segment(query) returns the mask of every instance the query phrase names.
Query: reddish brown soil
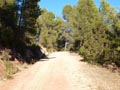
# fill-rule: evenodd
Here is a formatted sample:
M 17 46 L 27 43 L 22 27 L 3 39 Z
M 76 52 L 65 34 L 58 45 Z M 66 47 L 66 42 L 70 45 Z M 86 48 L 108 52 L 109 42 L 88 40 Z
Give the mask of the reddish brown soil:
M 0 60 L 0 81 L 5 75 L 5 68 L 4 64 L 2 60 Z
M 67 52 L 55 52 L 57 53 L 52 53 L 49 57 L 49 59 L 45 59 L 38 62 L 29 68 L 20 72 L 15 75 L 14 79 L 5 81 L 1 83 L 0 84 L 0 90 L 120 90 L 120 77 L 118 73 L 113 73 L 101 67 L 96 66 L 87 64 L 87 63 L 79 61 L 81 59 L 80 56 L 75 55 Z

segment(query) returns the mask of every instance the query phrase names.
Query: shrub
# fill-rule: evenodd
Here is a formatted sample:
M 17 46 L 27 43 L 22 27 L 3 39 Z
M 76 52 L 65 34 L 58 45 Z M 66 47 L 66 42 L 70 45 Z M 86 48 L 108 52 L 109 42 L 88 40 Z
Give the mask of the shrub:
M 16 71 L 14 66 L 13 66 L 12 62 L 5 60 L 4 61 L 5 66 L 6 68 L 6 72 L 5 70 L 6 74 L 5 77 L 9 79 L 13 78 L 13 73 L 14 75 Z
M 15 74 L 18 70 L 9 59 L 10 58 L 9 51 L 10 50 L 4 49 L 6 50 L 2 51 L 1 58 L 3 61 L 6 68 L 5 71 L 5 77 L 9 79 L 13 78 L 13 74 Z

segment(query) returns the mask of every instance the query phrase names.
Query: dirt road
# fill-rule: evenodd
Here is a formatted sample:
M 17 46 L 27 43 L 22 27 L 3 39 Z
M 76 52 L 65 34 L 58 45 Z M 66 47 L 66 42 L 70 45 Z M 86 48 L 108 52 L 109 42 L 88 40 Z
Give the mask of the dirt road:
M 78 61 L 82 58 L 78 56 L 71 54 L 67 52 L 55 52 L 57 53 L 52 53 L 49 57 L 49 59 L 43 60 L 42 60 L 39 62 L 38 62 L 29 68 L 21 72 L 16 74 L 14 79 L 5 81 L 5 82 L 0 83 L 0 90 L 120 90 L 120 76 L 116 73 L 112 73 L 109 71 L 100 67 L 89 65 L 87 63 Z

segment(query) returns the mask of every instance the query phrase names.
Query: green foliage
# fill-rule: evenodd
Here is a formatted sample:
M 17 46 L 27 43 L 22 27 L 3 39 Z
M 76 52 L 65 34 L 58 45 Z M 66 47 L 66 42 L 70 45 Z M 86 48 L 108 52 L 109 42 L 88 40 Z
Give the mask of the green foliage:
M 0 0 L 0 7 L 2 7 L 4 5 L 5 1 L 4 0 Z
M 50 51 L 58 50 L 57 49 L 57 41 L 59 33 L 62 27 L 62 20 L 59 18 L 55 18 L 55 15 L 51 12 L 49 12 L 45 9 L 42 10 L 42 14 L 37 20 L 37 24 L 40 30 L 41 30 L 40 35 L 40 43 Z
M 40 14 L 40 10 L 38 6 L 38 2 L 41 0 L 0 0 L 0 46 L 4 46 L 4 48 L 7 48 L 14 49 L 15 53 L 20 53 L 20 55 L 22 58 L 26 56 L 22 53 L 25 53 L 25 49 L 29 46 L 33 46 L 31 45 L 36 44 L 35 38 L 34 38 L 37 32 L 36 25 L 36 20 Z M 18 2 L 21 1 L 21 4 Z M 19 3 L 20 5 L 17 4 Z M 22 25 L 19 25 L 20 24 Z
M 96 7 L 93 1 L 94 0 L 80 0 L 77 5 L 76 7 L 77 13 L 78 11 L 77 16 L 80 16 L 75 19 L 78 20 L 74 23 L 74 27 L 76 31 L 75 33 L 74 31 L 75 39 L 76 39 L 80 41 L 80 45 L 78 46 L 80 49 L 79 53 L 83 55 L 86 60 L 91 62 L 94 61 L 92 62 L 97 62 L 97 60 L 102 59 L 104 59 L 104 57 L 102 57 L 102 54 L 106 51 L 106 47 L 110 48 L 109 47 L 108 45 L 109 43 L 107 39 L 107 29 L 102 21 L 102 19 L 97 8 Z
M 14 30 L 16 26 L 15 27 L 16 23 L 15 25 L 16 22 L 15 13 L 15 2 L 14 4 L 15 1 L 14 0 L 10 0 L 10 3 L 9 0 L 3 5 L 4 6 L 0 8 L 0 42 L 5 46 L 12 46 L 13 41 L 14 37 Z
M 64 29 L 62 33 L 62 38 L 61 39 L 63 43 L 62 45 L 65 46 L 65 43 L 69 43 L 67 45 L 67 50 L 75 50 L 74 45 L 75 41 L 76 41 L 74 37 L 73 36 L 75 35 L 75 31 L 74 24 L 76 21 L 77 13 L 76 6 L 66 5 L 63 9 L 63 17 L 65 20 L 64 25 Z
M 92 0 L 79 0 L 77 5 L 73 7 L 72 7 L 68 5 L 64 7 L 63 11 L 63 15 L 67 21 L 68 26 L 70 26 L 72 27 L 71 34 L 72 32 L 72 37 L 74 40 L 73 46 L 72 49 L 84 56 L 84 59 L 89 62 L 92 63 L 96 62 L 102 64 L 106 62 L 114 62 L 115 57 L 118 55 L 117 53 L 113 55 L 113 50 L 114 50 L 111 45 L 112 45 L 111 39 L 111 31 L 113 31 L 113 27 L 115 29 L 113 26 L 115 22 L 114 16 L 115 14 L 114 9 L 110 7 L 111 6 L 104 1 L 106 0 L 102 0 L 101 2 L 100 13 L 99 11 L 94 3 L 94 1 Z M 110 11 L 110 12 L 107 11 L 111 10 Z
M 69 21 L 71 12 L 72 12 L 72 6 L 68 5 L 66 5 L 63 9 L 63 17 L 64 19 Z
M 21 13 L 22 11 L 22 16 L 20 17 L 23 17 L 23 21 L 24 25 L 23 24 L 22 28 L 18 28 L 22 30 L 22 33 L 20 34 L 24 35 L 23 38 L 23 43 L 24 41 L 27 45 L 31 45 L 35 43 L 35 38 L 34 38 L 37 32 L 36 26 L 34 25 L 36 25 L 36 21 L 38 17 L 40 14 L 40 10 L 38 4 L 38 2 L 41 0 L 31 0 L 27 1 L 27 0 L 23 3 L 22 9 Z
M 13 5 L 15 2 L 15 0 L 0 0 L 0 7 L 2 7 L 6 4 L 9 5 Z
M 111 7 L 109 3 L 108 3 L 104 0 L 102 0 L 101 3 L 100 12 L 102 16 L 104 21 L 110 32 L 109 31 L 110 34 L 109 39 L 111 40 L 110 44 L 111 48 L 110 47 L 110 52 L 107 52 L 111 54 L 110 55 L 109 57 L 111 58 L 110 62 L 111 61 L 115 63 L 119 66 L 120 66 L 120 58 L 119 54 L 120 54 L 119 50 L 120 42 L 120 38 L 119 40 L 120 36 L 119 34 L 120 32 L 120 26 L 119 28 L 120 24 L 119 13 L 116 13 L 114 9 L 114 8 Z
M 106 0 L 102 0 L 101 3 L 99 10 L 105 24 L 106 24 L 110 31 L 114 31 L 115 27 L 114 29 L 115 18 L 115 13 L 116 15 L 115 10 L 115 9 L 111 7 L 109 3 L 106 2 Z

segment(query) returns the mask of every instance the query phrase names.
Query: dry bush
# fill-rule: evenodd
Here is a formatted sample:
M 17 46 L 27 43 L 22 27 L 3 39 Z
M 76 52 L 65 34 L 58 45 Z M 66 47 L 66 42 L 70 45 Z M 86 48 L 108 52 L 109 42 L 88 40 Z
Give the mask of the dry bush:
M 10 51 L 6 49 L 3 51 L 2 50 L 1 57 L 1 58 L 4 63 L 6 69 L 5 70 L 5 77 L 9 79 L 12 78 L 13 78 L 13 74 L 15 74 L 18 70 L 9 59 L 12 57 L 9 55 L 9 53 Z

